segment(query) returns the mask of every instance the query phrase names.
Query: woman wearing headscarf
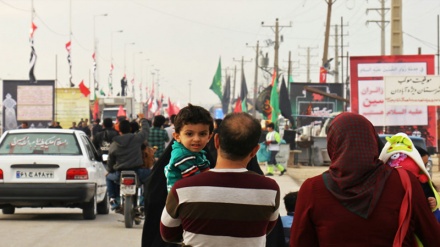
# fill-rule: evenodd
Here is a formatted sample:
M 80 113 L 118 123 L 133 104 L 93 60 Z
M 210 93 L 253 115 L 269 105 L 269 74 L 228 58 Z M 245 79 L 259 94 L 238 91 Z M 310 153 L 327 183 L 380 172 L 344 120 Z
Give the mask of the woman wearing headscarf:
M 335 118 L 329 127 L 327 137 L 327 148 L 331 163 L 329 170 L 318 176 L 306 180 L 302 185 L 299 191 L 291 234 L 290 246 L 305 246 L 309 247 L 318 246 L 369 246 L 393 246 L 394 240 L 399 227 L 399 213 L 405 193 L 398 170 L 385 165 L 378 159 L 380 141 L 372 124 L 363 116 L 352 113 L 342 113 Z M 427 204 L 419 203 L 426 200 L 415 176 L 405 171 L 408 175 L 412 190 L 412 200 L 407 202 L 412 208 L 408 229 L 402 236 L 401 246 L 414 246 L 415 240 L 414 233 L 420 238 L 425 247 L 432 246 L 440 246 L 440 227 Z

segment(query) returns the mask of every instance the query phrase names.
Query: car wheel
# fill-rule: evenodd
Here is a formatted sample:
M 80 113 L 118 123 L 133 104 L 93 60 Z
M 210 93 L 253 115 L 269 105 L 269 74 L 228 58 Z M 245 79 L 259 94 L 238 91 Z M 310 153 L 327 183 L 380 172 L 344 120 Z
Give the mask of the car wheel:
M 97 202 L 96 189 L 92 200 L 90 202 L 84 203 L 82 211 L 83 211 L 83 219 L 88 220 L 92 220 L 96 218 L 97 212 Z
M 11 206 L 10 207 L 2 208 L 2 213 L 5 214 L 14 214 L 15 212 L 15 207 Z
M 108 195 L 109 194 L 105 193 L 105 197 L 104 198 L 102 202 L 101 200 L 101 202 L 97 204 L 97 213 L 100 214 L 109 214 L 109 204 Z

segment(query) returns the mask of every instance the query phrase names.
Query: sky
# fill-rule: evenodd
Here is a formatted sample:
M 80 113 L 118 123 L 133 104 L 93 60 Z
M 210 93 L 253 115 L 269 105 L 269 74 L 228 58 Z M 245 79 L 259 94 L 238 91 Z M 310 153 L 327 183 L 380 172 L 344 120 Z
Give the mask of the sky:
M 254 91 L 256 46 L 258 40 L 262 54 L 268 54 L 270 67 L 273 63 L 274 45 L 266 45 L 275 39 L 274 26 L 278 17 L 282 38 L 279 50 L 279 67 L 286 72 L 290 51 L 292 63 L 292 77 L 295 82 L 307 82 L 308 60 L 311 82 L 317 82 L 319 78 L 319 68 L 322 62 L 327 5 L 326 0 L 32 0 L 0 0 L 0 80 L 28 80 L 30 52 L 29 35 L 32 19 L 32 2 L 35 12 L 33 21 L 37 27 L 34 36 L 34 46 L 37 56 L 35 75 L 38 80 L 57 80 L 57 87 L 61 88 L 69 86 L 69 68 L 65 45 L 71 38 L 72 80 L 77 88 L 82 79 L 86 86 L 93 88 L 93 62 L 92 55 L 96 44 L 97 75 L 100 88 L 109 95 L 108 85 L 111 59 L 114 65 L 113 75 L 114 95 L 120 91 L 120 80 L 126 72 L 129 88 L 128 95 L 132 95 L 132 82 L 134 78 L 135 98 L 145 101 L 153 86 L 156 95 L 161 95 L 182 106 L 191 103 L 205 106 L 220 103 L 220 99 L 209 89 L 220 58 L 224 82 L 227 74 L 233 77 L 235 66 L 237 70 L 235 96 L 239 94 L 241 66 L 240 59 L 244 59 L 244 72 L 249 93 Z M 380 8 L 380 0 L 333 0 L 331 26 L 343 24 L 343 44 L 341 41 L 341 30 L 339 26 L 338 44 L 343 46 L 343 54 L 353 56 L 380 55 L 380 27 L 375 23 L 365 24 L 370 20 L 380 20 L 380 14 L 370 8 Z M 437 17 L 440 13 L 440 0 L 403 0 L 403 31 L 404 55 L 417 54 L 419 46 L 424 54 L 437 54 Z M 270 85 L 270 74 L 259 69 L 258 74 L 258 88 Z M 335 57 L 335 28 L 331 27 L 328 54 L 329 59 Z M 390 24 L 386 28 L 386 54 L 390 53 Z M 385 7 L 390 8 L 391 0 L 385 0 Z M 386 20 L 390 21 L 390 11 L 386 11 Z M 327 82 L 334 82 L 334 78 L 329 74 Z M 343 60 L 344 72 L 347 61 Z M 339 56 L 342 50 L 339 46 Z

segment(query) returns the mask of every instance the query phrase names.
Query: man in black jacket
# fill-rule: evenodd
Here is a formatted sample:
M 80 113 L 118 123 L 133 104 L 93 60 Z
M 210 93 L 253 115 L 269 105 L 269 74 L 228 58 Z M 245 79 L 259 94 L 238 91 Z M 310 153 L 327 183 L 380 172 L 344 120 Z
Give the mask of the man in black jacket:
M 104 128 L 103 131 L 96 133 L 93 139 L 93 143 L 96 149 L 102 154 L 108 154 L 109 147 L 112 142 L 114 137 L 119 135 L 119 134 L 113 127 L 113 123 L 111 118 L 105 118 L 103 121 Z
M 106 168 L 109 173 L 106 178 L 107 186 L 111 207 L 114 210 L 120 206 L 120 186 L 119 188 L 120 171 L 125 170 L 132 170 L 136 172 L 142 184 L 145 182 L 150 172 L 150 170 L 143 167 L 143 156 L 141 148 L 142 144 L 144 144 L 149 131 L 149 125 L 146 119 L 142 119 L 140 124 L 141 130 L 135 134 L 131 132 L 131 126 L 129 120 L 122 120 L 119 125 L 119 128 L 121 135 L 114 137 L 109 149 L 107 164 Z

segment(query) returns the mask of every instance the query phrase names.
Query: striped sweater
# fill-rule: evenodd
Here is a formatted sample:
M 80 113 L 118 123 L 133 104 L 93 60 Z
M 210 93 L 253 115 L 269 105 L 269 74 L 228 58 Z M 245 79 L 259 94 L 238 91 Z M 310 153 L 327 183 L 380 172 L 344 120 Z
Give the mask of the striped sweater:
M 175 182 L 183 178 L 189 177 L 200 173 L 209 170 L 210 166 L 210 162 L 206 157 L 206 151 L 202 150 L 199 152 L 192 152 L 180 143 L 176 141 L 172 144 L 171 158 L 168 165 L 165 166 L 164 171 L 165 175 L 167 179 L 167 191 L 170 191 Z
M 169 242 L 183 242 L 184 246 L 202 246 L 206 247 L 225 246 L 231 247 L 260 246 L 265 246 L 266 236 L 275 226 L 279 214 L 280 192 L 278 184 L 274 180 L 244 169 L 213 169 L 207 172 L 191 177 L 180 180 L 176 183 L 168 195 L 166 205 L 162 214 L 160 230 L 163 240 Z

